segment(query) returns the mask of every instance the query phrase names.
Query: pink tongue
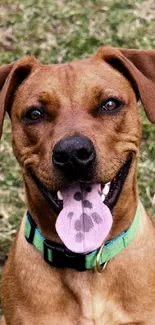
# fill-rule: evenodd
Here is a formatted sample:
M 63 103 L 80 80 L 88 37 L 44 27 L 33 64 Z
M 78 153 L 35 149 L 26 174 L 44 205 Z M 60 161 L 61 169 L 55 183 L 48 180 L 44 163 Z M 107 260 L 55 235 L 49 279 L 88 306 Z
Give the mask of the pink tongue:
M 110 211 L 108 207 L 103 203 L 100 195 L 101 189 L 100 184 L 87 184 L 79 183 L 71 186 L 63 191 L 63 208 L 58 217 L 56 223 L 56 229 L 59 236 L 67 248 L 74 252 L 80 253 L 84 253 L 92 251 L 100 247 L 102 243 L 107 236 L 111 228 L 112 224 L 112 216 Z

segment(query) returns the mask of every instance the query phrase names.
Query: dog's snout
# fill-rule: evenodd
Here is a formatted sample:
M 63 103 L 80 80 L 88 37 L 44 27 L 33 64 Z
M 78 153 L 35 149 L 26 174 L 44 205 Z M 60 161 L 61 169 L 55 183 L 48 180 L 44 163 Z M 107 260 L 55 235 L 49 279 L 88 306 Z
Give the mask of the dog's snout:
M 60 140 L 55 146 L 53 150 L 53 162 L 54 166 L 58 168 L 65 173 L 72 175 L 78 173 L 82 174 L 87 168 L 91 167 L 91 166 L 95 160 L 96 156 L 96 154 L 94 146 L 91 140 L 88 138 L 84 136 L 71 136 L 73 137 L 68 137 Z

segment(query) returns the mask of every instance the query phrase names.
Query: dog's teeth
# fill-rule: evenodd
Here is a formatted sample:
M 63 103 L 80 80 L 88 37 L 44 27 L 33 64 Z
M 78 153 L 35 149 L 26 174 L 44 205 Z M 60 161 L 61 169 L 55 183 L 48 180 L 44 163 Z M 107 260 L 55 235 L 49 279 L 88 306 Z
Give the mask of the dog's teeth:
M 103 203 L 105 199 L 105 195 L 103 193 L 101 196 L 102 200 Z
M 61 192 L 59 191 L 58 190 L 57 195 L 59 199 L 59 200 L 63 200 L 63 197 Z
M 102 192 L 105 196 L 106 195 L 109 193 L 109 186 L 110 185 L 106 184 L 103 189 Z

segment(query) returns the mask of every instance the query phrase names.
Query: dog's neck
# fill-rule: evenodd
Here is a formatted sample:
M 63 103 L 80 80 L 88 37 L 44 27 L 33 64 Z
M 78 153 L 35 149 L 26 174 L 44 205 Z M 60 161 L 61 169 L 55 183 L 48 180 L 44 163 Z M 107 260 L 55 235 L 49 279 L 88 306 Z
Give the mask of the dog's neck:
M 27 176 L 25 178 L 24 176 L 25 182 L 26 198 L 28 210 L 30 211 L 32 217 L 36 223 L 44 237 L 50 240 L 54 241 L 58 243 L 62 243 L 62 242 L 57 233 L 55 228 L 56 218 L 57 218 L 48 204 L 42 194 L 38 189 L 31 177 Z M 117 236 L 125 230 L 129 228 L 135 215 L 138 201 L 138 194 L 137 187 L 136 174 L 131 171 L 128 176 L 122 190 L 121 194 L 117 203 L 113 210 L 113 225 L 110 232 L 109 236 L 107 238 L 108 240 Z

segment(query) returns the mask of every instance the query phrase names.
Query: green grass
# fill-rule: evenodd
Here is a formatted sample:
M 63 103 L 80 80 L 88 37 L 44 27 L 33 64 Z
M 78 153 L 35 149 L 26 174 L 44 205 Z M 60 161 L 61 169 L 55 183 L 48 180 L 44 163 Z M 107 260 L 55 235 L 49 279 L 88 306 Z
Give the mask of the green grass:
M 9 63 L 25 55 L 34 55 L 40 61 L 46 63 L 64 62 L 78 58 L 86 57 L 95 52 L 99 46 L 106 45 L 110 45 L 118 47 L 135 48 L 155 48 L 155 39 L 154 35 L 155 27 L 155 8 L 153 0 L 94 0 L 80 1 L 64 0 L 1 0 L 0 5 L 0 64 Z M 0 261 L 4 259 L 17 227 L 25 209 L 21 175 L 10 145 L 10 126 L 9 119 L 5 120 L 4 133 L 0 149 Z M 150 124 L 142 111 L 143 125 L 142 151 L 138 169 L 139 189 L 141 198 L 148 210 L 153 213 L 155 202 L 155 183 L 154 181 L 155 169 L 154 163 L 155 159 L 155 128 Z

